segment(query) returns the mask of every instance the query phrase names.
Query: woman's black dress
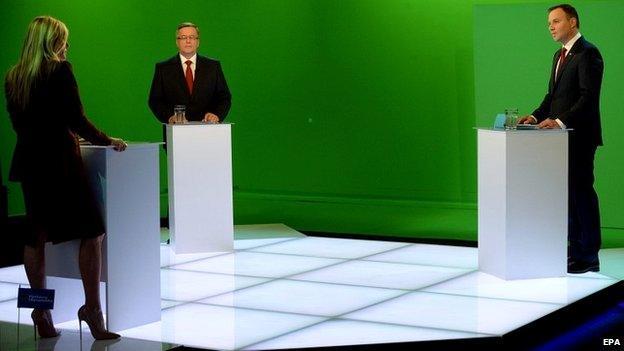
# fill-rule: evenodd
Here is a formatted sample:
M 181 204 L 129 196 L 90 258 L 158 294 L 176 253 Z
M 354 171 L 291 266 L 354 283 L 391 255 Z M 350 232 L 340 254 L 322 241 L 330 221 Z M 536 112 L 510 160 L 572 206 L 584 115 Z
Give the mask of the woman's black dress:
M 82 160 L 77 135 L 81 136 L 88 141 L 97 145 L 111 145 L 111 139 L 93 125 L 85 116 L 79 95 L 76 81 L 69 62 L 61 62 L 46 79 L 40 79 L 33 87 L 28 105 L 23 110 L 7 97 L 7 107 L 13 127 L 17 135 L 17 140 L 9 176 L 9 180 L 21 182 L 29 227 L 24 241 L 27 245 L 35 246 L 37 234 L 42 231 L 47 234 L 47 241 L 58 243 L 74 239 L 96 237 L 105 232 L 102 217 L 93 193 L 90 188 Z

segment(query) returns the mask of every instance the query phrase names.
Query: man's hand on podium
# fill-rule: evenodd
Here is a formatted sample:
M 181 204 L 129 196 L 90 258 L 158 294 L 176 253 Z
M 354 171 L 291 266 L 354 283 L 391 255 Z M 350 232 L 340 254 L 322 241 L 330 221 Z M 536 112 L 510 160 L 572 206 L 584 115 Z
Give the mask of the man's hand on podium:
M 186 123 L 188 122 L 184 115 L 171 115 L 173 116 L 169 117 L 168 122 L 170 124 L 181 124 Z
M 541 122 L 538 126 L 538 128 L 543 129 L 561 129 L 561 126 L 553 119 L 548 118 Z
M 219 123 L 219 117 L 216 115 L 212 113 L 206 113 L 203 119 L 203 122 L 210 123 Z
M 537 120 L 531 115 L 526 115 L 528 116 L 523 116 L 519 118 L 517 124 L 533 124 L 537 123 Z

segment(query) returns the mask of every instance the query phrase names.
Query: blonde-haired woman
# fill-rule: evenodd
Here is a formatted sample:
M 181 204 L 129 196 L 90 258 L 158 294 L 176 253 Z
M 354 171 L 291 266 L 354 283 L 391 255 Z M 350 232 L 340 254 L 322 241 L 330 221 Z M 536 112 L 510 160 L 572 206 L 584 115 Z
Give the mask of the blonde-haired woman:
M 108 339 L 119 338 L 118 334 L 108 332 L 104 325 L 99 298 L 99 286 L 101 267 L 101 249 L 104 227 L 94 196 L 89 187 L 82 161 L 77 136 L 81 136 L 93 144 L 102 145 L 113 145 L 117 151 L 123 151 L 127 145 L 123 140 L 109 137 L 97 129 L 84 115 L 76 81 L 70 65 L 66 60 L 68 30 L 63 22 L 48 16 L 39 16 L 30 23 L 19 60 L 7 73 L 5 84 L 7 107 L 13 127 L 18 136 L 8 179 L 21 182 L 29 226 L 25 236 L 24 263 L 30 285 L 34 288 L 45 288 L 45 242 L 58 243 L 81 238 L 79 264 L 85 295 L 85 304 L 77 312 L 79 320 L 87 322 L 94 339 Z M 49 310 L 34 309 L 32 313 L 32 319 L 41 337 L 54 337 L 59 335 L 53 324 Z

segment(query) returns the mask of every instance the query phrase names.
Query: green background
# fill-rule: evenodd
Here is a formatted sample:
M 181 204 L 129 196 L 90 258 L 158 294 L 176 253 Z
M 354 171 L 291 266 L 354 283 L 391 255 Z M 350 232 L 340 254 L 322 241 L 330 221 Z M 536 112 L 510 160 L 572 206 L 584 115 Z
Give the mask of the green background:
M 108 134 L 135 141 L 160 141 L 161 129 L 146 103 L 155 63 L 175 55 L 175 25 L 186 20 L 197 23 L 201 30 L 200 54 L 220 59 L 233 96 L 233 107 L 226 121 L 235 123 L 232 133 L 236 224 L 280 222 L 301 230 L 476 240 L 476 134 L 472 127 L 489 125 L 494 115 L 512 104 L 525 113 L 538 104 L 546 88 L 550 59 L 557 48 L 546 31 L 546 2 L 455 0 L 315 0 L 141 1 L 131 0 L 83 1 L 4 1 L 0 13 L 1 37 L 0 68 L 4 73 L 17 60 L 27 25 L 37 15 L 48 14 L 63 20 L 69 27 L 71 48 L 67 56 L 74 66 L 87 116 Z M 596 165 L 597 187 L 601 201 L 606 246 L 624 245 L 624 224 L 619 211 L 624 191 L 618 180 L 624 173 L 619 151 L 622 143 L 616 138 L 623 130 L 616 83 L 623 78 L 621 68 L 621 23 L 611 20 L 624 12 L 618 1 L 576 1 L 585 35 L 602 49 L 606 64 L 602 104 L 606 147 L 599 151 Z M 5 182 L 15 140 L 2 99 L 0 114 L 0 155 Z M 11 215 L 24 212 L 18 185 L 9 182 Z M 166 215 L 166 159 L 161 154 L 161 214 Z

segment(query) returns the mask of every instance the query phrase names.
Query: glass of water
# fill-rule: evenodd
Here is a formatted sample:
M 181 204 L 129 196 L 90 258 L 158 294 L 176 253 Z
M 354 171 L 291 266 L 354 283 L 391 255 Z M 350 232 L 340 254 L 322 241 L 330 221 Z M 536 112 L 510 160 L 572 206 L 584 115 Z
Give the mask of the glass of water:
M 506 130 L 514 130 L 517 128 L 518 116 L 518 108 L 507 108 L 509 109 L 505 109 L 505 123 L 504 125 Z
M 185 115 L 186 106 L 184 105 L 175 105 L 174 108 L 174 123 L 186 123 L 187 121 Z

